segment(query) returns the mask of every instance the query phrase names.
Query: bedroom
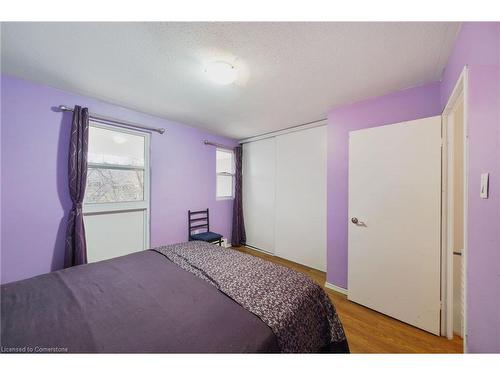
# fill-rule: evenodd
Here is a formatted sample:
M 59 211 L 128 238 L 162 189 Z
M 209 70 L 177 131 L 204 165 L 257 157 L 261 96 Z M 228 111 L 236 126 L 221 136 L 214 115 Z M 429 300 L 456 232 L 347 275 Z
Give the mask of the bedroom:
M 139 353 L 467 353 L 500 353 L 499 278 L 500 252 L 498 187 L 500 127 L 500 22 L 413 22 L 1 22 L 1 244 L 2 352 Z

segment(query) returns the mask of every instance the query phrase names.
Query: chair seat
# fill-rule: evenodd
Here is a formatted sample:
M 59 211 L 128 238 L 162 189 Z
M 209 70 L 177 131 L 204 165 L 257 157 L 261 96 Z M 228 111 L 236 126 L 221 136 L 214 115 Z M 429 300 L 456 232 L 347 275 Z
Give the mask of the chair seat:
M 201 233 L 193 234 L 190 236 L 191 240 L 195 240 L 209 242 L 213 242 L 218 241 L 222 239 L 222 235 L 216 233 L 210 232 L 203 232 L 205 233 Z

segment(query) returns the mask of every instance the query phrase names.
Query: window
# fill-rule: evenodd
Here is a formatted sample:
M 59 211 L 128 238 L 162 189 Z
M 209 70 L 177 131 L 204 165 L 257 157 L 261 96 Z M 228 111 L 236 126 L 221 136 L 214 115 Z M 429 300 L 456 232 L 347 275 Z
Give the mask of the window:
M 87 252 L 89 262 L 97 261 L 123 255 L 150 247 L 149 236 L 149 220 L 150 214 L 149 191 L 150 182 L 149 163 L 149 153 L 150 133 L 127 129 L 91 122 L 89 128 L 89 138 L 87 180 L 83 210 L 86 230 Z
M 216 199 L 233 199 L 234 195 L 234 178 L 235 172 L 234 159 L 234 155 L 233 151 L 225 149 L 217 148 L 216 151 Z
M 144 201 L 146 197 L 144 180 L 145 174 L 146 137 L 141 134 L 136 134 L 124 131 L 91 125 L 89 129 L 89 142 L 87 183 L 84 203 L 91 204 Z

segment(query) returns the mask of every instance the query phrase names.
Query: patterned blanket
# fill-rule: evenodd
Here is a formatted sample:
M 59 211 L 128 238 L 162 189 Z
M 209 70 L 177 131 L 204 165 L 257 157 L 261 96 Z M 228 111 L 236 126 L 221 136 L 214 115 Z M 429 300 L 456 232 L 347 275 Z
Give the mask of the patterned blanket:
M 197 241 L 160 247 L 155 249 L 177 265 L 210 283 L 246 309 L 261 318 L 272 330 L 276 336 L 281 351 L 285 353 L 313 353 L 330 344 L 346 340 L 345 335 L 334 307 L 323 289 L 306 275 L 287 268 L 244 253 Z

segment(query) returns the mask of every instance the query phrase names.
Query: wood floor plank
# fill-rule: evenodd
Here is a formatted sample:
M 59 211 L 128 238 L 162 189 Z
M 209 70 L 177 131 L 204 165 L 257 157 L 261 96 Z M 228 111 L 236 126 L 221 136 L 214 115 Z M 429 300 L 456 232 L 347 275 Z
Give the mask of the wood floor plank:
M 324 287 L 326 277 L 326 273 L 284 259 L 245 247 L 235 247 L 236 250 L 259 257 L 306 274 L 323 287 L 333 303 L 344 327 L 352 353 L 463 353 L 463 340 L 456 335 L 451 341 L 444 337 L 439 337 L 375 311 L 350 301 L 342 294 Z

